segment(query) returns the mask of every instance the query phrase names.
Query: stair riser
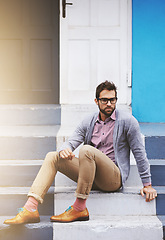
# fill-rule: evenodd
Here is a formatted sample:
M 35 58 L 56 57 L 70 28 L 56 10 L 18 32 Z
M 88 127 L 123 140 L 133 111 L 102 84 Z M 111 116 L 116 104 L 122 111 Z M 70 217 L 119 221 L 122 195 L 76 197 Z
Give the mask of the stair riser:
M 36 159 L 44 159 L 46 155 L 49 151 L 54 151 L 56 148 L 56 138 L 54 137 L 46 137 L 43 136 L 39 137 L 0 137 L 0 142 L 1 150 L 0 159 L 3 160 L 11 160 Z
M 138 169 L 137 171 L 137 166 L 135 165 L 131 165 L 130 173 L 129 177 L 126 182 L 124 186 L 126 187 L 135 186 L 140 186 L 138 187 L 142 186 L 141 180 L 139 176 Z M 64 175 L 59 172 L 58 172 L 55 179 L 55 186 L 59 187 L 70 186 L 68 187 L 72 186 L 76 186 L 78 184 L 74 182 Z
M 145 137 L 145 146 L 148 158 L 149 159 L 165 159 L 165 136 L 152 136 L 150 137 Z
M 156 200 L 156 211 L 157 215 L 165 215 L 165 194 L 163 194 L 159 193 Z
M 76 224 L 54 224 L 54 240 L 75 240 L 77 239 L 82 240 L 86 239 L 91 240 L 101 239 L 108 240 L 110 239 L 115 240 L 136 240 L 143 239 L 158 240 L 162 240 L 162 228 L 159 227 L 161 226 L 153 226 L 153 225 L 146 227 L 142 225 L 136 226 L 124 226 L 115 226 L 112 221 L 112 223 L 108 225 L 107 223 L 103 221 L 102 225 L 90 225 Z
M 16 164 L 18 165 L 7 165 L 9 166 L 4 165 L 0 165 L 0 184 L 1 186 L 14 187 L 14 186 L 21 187 L 30 187 L 38 173 L 41 166 L 41 164 L 37 165 L 20 165 Z M 53 181 L 52 186 L 54 186 L 54 182 Z
M 153 165 L 149 166 L 151 167 L 152 183 L 153 186 L 165 186 L 165 165 Z
M 27 240 L 31 239 L 36 240 L 52 240 L 53 238 L 53 224 L 51 223 L 49 223 L 49 221 L 48 217 L 42 217 L 41 220 L 42 221 L 38 224 L 30 224 L 13 226 L 3 225 L 1 222 L 0 229 L 0 239 L 5 240 Z M 5 216 L 2 220 L 2 223 L 6 218 Z M 45 219 L 45 221 L 42 220 Z
M 27 165 L 29 166 L 24 165 L 20 165 L 16 164 L 18 165 L 1 165 L 0 168 L 0 185 L 3 186 L 31 186 L 41 166 L 42 165 Z M 152 184 L 155 186 L 164 186 L 165 184 L 165 165 L 151 165 Z M 131 166 L 130 174 L 128 179 L 125 184 L 125 186 L 141 186 L 141 181 L 136 166 Z M 76 183 L 72 181 L 60 173 L 58 173 L 56 177 L 56 186 L 76 186 Z
M 126 216 L 147 215 L 154 215 L 156 214 L 156 210 L 155 201 L 149 202 L 151 203 L 146 203 L 145 200 L 140 195 L 136 194 L 131 194 L 109 193 L 108 194 L 102 193 L 97 193 L 92 194 L 92 191 L 87 201 L 87 205 L 88 209 L 91 214 L 99 215 L 103 215 L 120 216 L 118 215 Z M 69 206 L 73 204 L 75 200 L 74 193 L 72 192 L 70 193 L 61 193 L 55 194 L 55 214 L 59 214 L 63 212 Z
M 0 113 L 1 117 L 0 120 L 0 125 L 5 125 L 3 126 L 12 125 L 17 125 L 15 126 L 24 125 L 59 125 L 61 122 L 61 109 L 60 105 L 54 105 L 56 104 L 52 105 L 5 105 L 0 106 Z
M 32 184 L 40 168 L 40 166 L 36 166 L 30 165 L 32 166 L 1 166 L 0 169 L 0 180 L 1 186 L 6 186 L 8 187 L 15 186 L 19 187 L 28 186 L 30 187 Z
M 165 239 L 165 215 L 163 216 L 159 215 L 158 218 L 161 222 L 163 227 L 163 239 Z
M 33 165 L 33 160 L 29 160 L 29 164 L 27 164 L 27 160 L 25 164 L 24 163 L 24 162 L 20 160 L 21 163 L 19 165 L 17 160 L 17 164 L 14 164 L 15 161 L 13 159 L 13 164 L 11 160 L 10 163 L 6 160 L 6 166 L 4 160 L 2 165 L 0 161 L 0 185 L 3 186 L 31 186 L 41 166 L 43 161 L 37 161 L 40 163 Z M 126 182 L 125 186 L 141 186 L 141 180 L 138 173 L 137 168 L 135 165 L 131 165 L 131 168 L 129 177 L 127 181 Z M 56 176 L 55 181 L 56 186 L 76 186 L 77 184 L 59 172 L 58 172 Z M 54 185 L 54 181 L 53 184 L 51 185 Z
M 13 215 L 13 216 L 17 214 L 17 209 L 23 207 L 25 203 L 27 200 L 27 194 L 1 194 L 0 197 L 0 206 L 4 206 L 0 208 L 0 216 L 9 216 Z M 54 194 L 48 194 L 45 196 L 44 203 L 44 204 L 39 205 L 39 211 L 40 215 L 54 215 Z

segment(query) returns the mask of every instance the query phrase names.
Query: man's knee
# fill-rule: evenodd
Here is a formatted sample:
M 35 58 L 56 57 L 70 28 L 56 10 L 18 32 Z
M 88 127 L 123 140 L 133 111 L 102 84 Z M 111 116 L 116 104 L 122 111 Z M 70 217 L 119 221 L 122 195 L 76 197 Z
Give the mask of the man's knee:
M 92 152 L 93 147 L 89 145 L 84 145 L 80 148 L 79 153 L 79 157 L 84 156 L 84 155 L 87 156 L 88 154 L 88 156 L 93 153 Z
M 49 152 L 46 154 L 45 161 L 55 164 L 57 163 L 55 162 L 57 162 L 59 157 L 59 153 L 56 151 L 52 152 L 54 151 L 50 152 Z

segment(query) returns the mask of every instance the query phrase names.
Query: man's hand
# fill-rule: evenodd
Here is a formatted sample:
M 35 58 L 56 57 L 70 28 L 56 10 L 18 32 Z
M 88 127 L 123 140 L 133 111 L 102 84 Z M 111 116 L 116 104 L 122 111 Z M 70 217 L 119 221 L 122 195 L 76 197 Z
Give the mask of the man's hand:
M 75 157 L 75 156 L 71 150 L 72 149 L 69 148 L 65 149 L 61 151 L 60 152 L 59 154 L 61 158 L 69 160 L 70 160 L 74 159 L 72 158 Z
M 155 189 L 150 185 L 148 186 L 144 186 L 143 189 L 142 188 L 140 192 L 142 196 L 143 198 L 145 193 L 146 195 L 146 202 L 150 202 L 151 201 L 157 197 L 157 193 Z

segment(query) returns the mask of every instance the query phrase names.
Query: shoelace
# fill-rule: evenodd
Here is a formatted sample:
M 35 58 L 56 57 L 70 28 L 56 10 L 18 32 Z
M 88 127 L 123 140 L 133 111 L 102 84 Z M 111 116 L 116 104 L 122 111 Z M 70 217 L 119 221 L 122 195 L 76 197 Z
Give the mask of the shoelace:
M 70 206 L 69 207 L 66 211 L 67 212 L 73 208 Z
M 23 212 L 25 210 L 23 208 L 19 208 L 17 209 L 18 213 Z

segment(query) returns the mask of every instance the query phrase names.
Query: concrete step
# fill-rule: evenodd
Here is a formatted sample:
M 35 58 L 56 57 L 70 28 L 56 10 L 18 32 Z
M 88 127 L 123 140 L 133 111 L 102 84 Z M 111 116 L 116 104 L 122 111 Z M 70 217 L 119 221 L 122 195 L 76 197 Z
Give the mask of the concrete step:
M 7 104 L 5 105 L 1 104 L 0 107 L 0 125 L 55 125 L 59 125 L 60 123 L 63 125 L 71 126 L 79 124 L 80 121 L 84 119 L 85 116 L 97 111 L 98 111 L 96 104 L 65 104 L 61 105 L 55 104 Z M 131 112 L 131 108 L 129 106 L 125 105 L 118 105 L 118 108 Z
M 8 216 L 4 216 L 0 217 L 0 239 L 7 240 L 27 240 L 31 239 L 40 240 L 67 240 L 78 240 L 76 239 L 82 240 L 86 239 L 90 240 L 101 239 L 110 240 L 108 239 L 117 240 L 136 240 L 143 239 L 158 240 L 162 240 L 163 234 L 163 227 L 161 221 L 157 217 L 153 216 L 124 216 L 120 217 L 116 216 L 110 217 L 91 215 L 89 221 L 84 222 L 62 223 L 51 223 L 49 220 L 50 216 L 41 216 L 41 222 L 36 224 L 29 224 L 17 226 L 10 226 L 3 224 L 4 220 L 8 218 L 13 218 Z
M 32 104 L 28 105 L 20 104 L 10 104 L 8 105 L 0 105 L 0 125 L 9 125 L 13 126 L 30 125 L 60 125 L 61 121 L 61 106 L 56 104 Z
M 128 187 L 124 189 L 117 192 L 111 193 L 105 193 L 98 191 L 91 191 L 90 195 L 87 201 L 87 205 L 88 209 L 91 214 L 110 216 L 129 216 L 144 215 L 148 216 L 155 215 L 156 213 L 156 201 L 154 200 L 151 202 L 146 202 L 144 197 L 143 199 L 141 195 L 140 194 L 140 188 L 137 187 L 131 188 Z M 55 204 L 54 203 L 55 209 L 55 214 L 59 214 L 63 212 L 67 208 L 74 203 L 75 199 L 74 195 L 75 189 L 75 187 L 55 187 L 55 200 L 54 198 Z
M 11 187 L 14 186 L 21 187 L 31 186 L 42 164 L 44 160 L 0 160 L 0 186 L 7 186 Z M 132 161 L 131 167 L 130 174 L 125 186 L 142 186 L 141 180 L 139 176 L 136 164 L 135 165 Z M 56 176 L 55 181 L 57 187 L 60 186 L 76 186 L 76 183 L 71 180 L 67 177 L 59 172 L 58 172 Z M 54 181 L 53 184 L 51 185 L 54 185 Z
M 51 216 L 40 216 L 41 222 L 39 223 L 22 225 L 12 226 L 7 225 L 3 224 L 4 220 L 9 219 L 7 218 L 11 218 L 14 216 L 1 216 L 0 219 L 0 239 L 3 240 L 27 240 L 31 239 L 36 240 L 53 240 L 53 224 L 49 221 L 50 217 Z
M 150 123 L 152 124 L 146 123 L 141 123 L 140 126 L 141 130 L 145 137 L 145 144 L 147 155 L 149 159 L 165 159 L 165 123 Z
M 140 178 L 139 175 L 136 164 L 134 163 L 132 163 L 130 167 L 130 173 L 128 178 L 124 186 L 127 187 L 133 187 L 137 186 L 142 187 L 142 183 Z M 55 179 L 55 186 L 58 187 L 70 187 L 75 186 L 78 184 L 76 183 L 64 175 L 62 173 L 58 172 Z
M 165 159 L 152 159 L 154 160 L 149 160 L 150 164 L 152 179 L 152 184 L 155 186 L 165 186 Z
M 157 216 L 160 221 L 161 221 L 163 229 L 163 239 L 165 239 L 165 215 L 159 215 Z
M 92 104 L 62 104 L 61 107 L 61 125 L 64 126 L 68 126 L 70 127 L 78 125 L 84 118 L 84 117 L 89 115 L 93 113 L 98 111 L 98 108 L 96 104 L 94 103 Z M 132 108 L 127 105 L 117 104 L 117 108 L 126 111 L 131 112 L 132 110 Z
M 54 151 L 56 148 L 56 136 L 60 126 L 56 125 L 53 126 L 0 126 L 0 153 L 1 151 L 0 158 L 2 160 L 13 160 L 40 159 L 44 159 L 46 154 L 50 151 Z
M 0 160 L 0 186 L 3 187 L 30 187 L 32 184 L 44 160 Z M 53 181 L 52 186 L 54 186 L 54 182 Z
M 78 240 L 76 239 L 82 240 L 86 239 L 91 240 L 101 239 L 108 240 L 110 239 L 115 240 L 136 240 L 143 239 L 158 240 L 162 240 L 163 235 L 162 224 L 156 216 L 121 216 L 123 217 L 117 216 L 99 216 L 91 215 L 90 220 L 85 222 L 63 223 L 53 223 L 54 236 L 53 240 Z
M 157 215 L 165 215 L 165 186 L 154 186 L 154 187 L 157 191 L 158 195 L 156 201 L 156 211 Z
M 0 212 L 0 216 L 7 216 L 16 215 L 17 213 L 17 209 L 24 206 L 24 205 L 27 200 L 27 194 L 29 190 L 29 187 L 10 187 L 4 188 L 6 187 L 0 187 L 0 207 L 1 205 Z M 50 188 L 44 199 L 44 203 L 40 205 L 39 206 L 39 213 L 42 215 L 53 215 L 54 213 L 54 187 L 50 187 Z
M 32 184 L 43 162 L 43 160 L 0 160 L 0 186 L 7 187 L 30 187 Z

